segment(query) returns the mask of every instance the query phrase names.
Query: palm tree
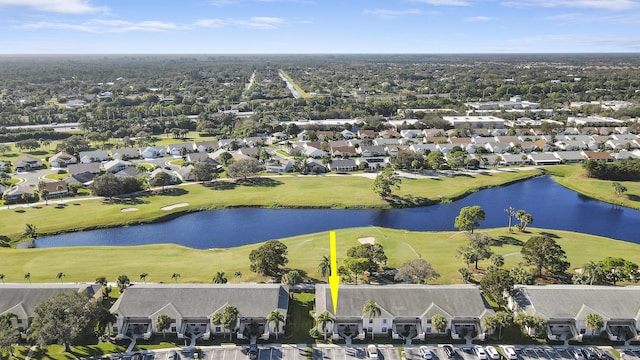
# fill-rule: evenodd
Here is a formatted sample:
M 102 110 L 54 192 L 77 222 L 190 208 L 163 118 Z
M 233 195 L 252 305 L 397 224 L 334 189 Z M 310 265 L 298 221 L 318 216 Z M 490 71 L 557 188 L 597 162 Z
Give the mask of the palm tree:
M 237 271 L 235 272 L 234 273 L 234 278 L 239 279 L 242 277 L 242 272 L 238 271 Z
M 157 317 L 156 322 L 156 328 L 157 330 L 162 332 L 163 334 L 163 339 L 166 335 L 166 331 L 170 328 L 172 321 L 172 319 L 166 314 L 161 314 Z
M 40 190 L 39 191 L 41 198 L 45 200 L 45 205 L 49 206 L 48 205 L 48 201 L 49 191 L 45 188 L 43 188 Z
M 212 278 L 212 283 L 219 284 L 226 284 L 228 280 L 225 276 L 225 272 L 217 272 L 213 279 Z
M 29 281 L 29 283 L 31 283 L 31 279 L 30 281 L 31 276 L 30 272 L 26 272 L 28 273 L 25 273 L 24 278 L 25 279 Z
M 139 275 L 140 280 L 144 281 L 146 284 L 146 278 L 147 278 L 149 274 L 145 272 Z
M 56 189 L 58 193 L 61 193 L 63 189 L 64 189 L 62 185 L 58 185 L 57 184 Z M 60 204 L 62 204 L 62 199 L 60 199 Z M 60 198 L 62 198 L 62 195 L 60 194 Z
M 278 334 L 280 330 L 280 323 L 282 323 L 286 320 L 283 314 L 277 310 L 271 311 L 268 317 L 267 320 L 268 323 L 273 323 L 274 325 L 274 331 L 276 335 L 276 341 L 278 338 Z
M 60 272 L 56 275 L 56 279 L 60 280 L 61 284 L 62 282 L 63 277 L 67 276 L 63 273 L 65 272 Z
M 331 267 L 330 258 L 327 256 L 323 256 L 320 261 L 317 268 L 318 272 L 321 276 L 321 277 L 326 278 L 331 275 Z
M 37 227 L 34 225 L 29 223 L 25 225 L 25 226 L 23 235 L 26 237 L 31 237 L 32 239 L 36 239 L 37 235 Z
M 508 229 L 509 233 L 512 233 L 512 219 L 516 214 L 516 210 L 512 207 L 511 206 L 506 209 L 504 209 L 505 214 L 507 215 L 509 220 L 508 223 Z
M 175 279 L 176 284 L 179 278 L 180 278 L 180 274 L 178 273 L 173 273 L 171 277 L 174 281 Z
M 335 319 L 333 319 L 328 311 L 326 311 L 322 313 L 317 315 L 316 320 L 317 324 L 319 325 L 324 336 L 324 339 L 326 342 L 327 338 L 327 334 L 326 327 L 328 323 L 333 323 Z
M 370 318 L 370 319 L 375 318 L 381 315 L 381 310 L 378 306 L 376 302 L 373 300 L 367 300 L 364 305 L 362 311 L 363 317 Z M 371 334 L 372 340 L 374 337 L 374 333 L 372 328 Z
M 3 284 L 4 282 L 5 275 L 4 273 L 0 273 L 0 279 L 2 282 Z

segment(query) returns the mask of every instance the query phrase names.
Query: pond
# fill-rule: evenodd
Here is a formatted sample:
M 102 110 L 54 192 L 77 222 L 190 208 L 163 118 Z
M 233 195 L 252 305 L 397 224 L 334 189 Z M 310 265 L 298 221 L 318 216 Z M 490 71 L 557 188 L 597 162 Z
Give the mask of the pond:
M 640 243 L 640 237 L 637 230 L 640 223 L 640 211 L 607 204 L 585 197 L 563 187 L 549 177 L 538 177 L 506 186 L 482 190 L 455 202 L 425 207 L 383 210 L 281 209 L 238 208 L 206 211 L 190 214 L 162 223 L 63 234 L 39 239 L 35 242 L 37 247 L 86 246 L 110 246 L 173 243 L 199 249 L 232 247 L 298 235 L 352 227 L 376 226 L 415 231 L 443 231 L 454 230 L 454 220 L 463 206 L 479 205 L 486 211 L 486 220 L 481 223 L 481 228 L 503 227 L 509 225 L 504 209 L 510 206 L 516 209 L 523 209 L 533 215 L 534 221 L 531 226 L 588 233 L 636 243 Z

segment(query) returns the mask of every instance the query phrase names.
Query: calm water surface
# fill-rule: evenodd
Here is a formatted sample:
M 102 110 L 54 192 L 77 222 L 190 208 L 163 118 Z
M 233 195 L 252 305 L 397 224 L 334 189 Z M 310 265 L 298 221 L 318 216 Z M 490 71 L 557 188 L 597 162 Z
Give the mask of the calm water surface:
M 510 206 L 524 210 L 533 215 L 534 221 L 531 226 L 588 233 L 636 243 L 640 243 L 640 211 L 611 205 L 587 198 L 559 185 L 549 177 L 540 177 L 506 186 L 483 190 L 458 201 L 447 204 L 416 208 L 383 210 L 369 210 L 267 209 L 245 208 L 216 210 L 194 213 L 161 223 L 65 234 L 44 238 L 37 240 L 37 247 L 139 245 L 143 244 L 174 243 L 197 249 L 232 247 L 303 234 L 353 227 L 375 226 L 416 231 L 439 231 L 456 230 L 452 224 L 463 206 L 479 205 L 486 211 L 486 220 L 481 223 L 481 228 L 503 227 L 509 225 L 504 209 Z

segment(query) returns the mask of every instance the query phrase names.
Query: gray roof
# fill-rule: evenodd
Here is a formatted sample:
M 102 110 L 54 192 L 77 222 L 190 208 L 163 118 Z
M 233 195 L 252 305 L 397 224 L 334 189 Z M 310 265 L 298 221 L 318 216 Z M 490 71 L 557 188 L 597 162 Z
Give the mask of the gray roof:
M 23 318 L 22 316 L 33 317 L 35 307 L 42 301 L 62 292 L 78 292 L 87 290 L 89 295 L 92 297 L 100 291 L 102 285 L 96 284 L 61 284 L 55 283 L 35 284 L 0 284 L 0 314 L 7 312 L 11 312 Z
M 68 173 L 72 176 L 76 174 L 87 172 L 94 174 L 96 174 L 100 173 L 100 163 L 94 162 L 90 163 L 82 164 L 69 164 L 67 168 Z
M 111 312 L 116 312 L 126 317 L 150 317 L 167 306 L 172 307 L 185 318 L 207 317 L 228 305 L 232 305 L 237 308 L 241 317 L 267 317 L 271 311 L 278 310 L 286 316 L 288 307 L 289 293 L 288 286 L 276 284 L 228 284 L 220 285 L 198 284 L 137 284 L 127 288 L 111 308 Z
M 338 307 L 338 317 L 361 317 L 364 304 L 367 300 L 374 300 L 381 309 L 383 314 L 387 313 L 391 317 L 430 317 L 436 313 L 441 314 L 449 318 L 458 317 L 476 317 L 480 318 L 494 313 L 481 295 L 480 291 L 477 287 L 470 285 L 418 285 L 403 284 L 399 285 L 341 285 L 339 290 Z M 321 313 L 327 311 L 333 315 L 333 308 L 330 288 L 327 284 L 316 285 L 316 312 Z
M 549 285 L 545 286 L 517 286 L 513 293 L 513 298 L 518 307 L 519 311 L 549 319 L 574 319 L 585 320 L 588 313 L 599 313 L 605 320 L 614 319 L 633 319 L 640 320 L 640 286 L 619 287 L 611 286 L 565 285 Z

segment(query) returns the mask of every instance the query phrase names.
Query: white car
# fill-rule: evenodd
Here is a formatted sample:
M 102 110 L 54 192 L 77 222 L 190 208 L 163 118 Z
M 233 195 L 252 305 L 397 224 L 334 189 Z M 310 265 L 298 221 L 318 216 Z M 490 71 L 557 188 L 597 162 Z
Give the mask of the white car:
M 479 345 L 477 345 L 474 347 L 474 351 L 479 360 L 488 360 L 488 358 L 486 353 L 483 347 Z
M 420 346 L 419 351 L 420 349 L 420 353 L 423 359 L 426 359 L 431 360 L 433 357 L 432 351 L 426 346 Z
M 494 360 L 498 360 L 500 359 L 500 355 L 496 349 L 492 346 L 486 346 L 485 349 L 487 354 L 490 359 Z
M 368 356 L 370 359 L 377 359 L 378 357 L 378 350 L 376 346 L 376 345 L 371 344 L 367 346 L 367 350 Z
M 501 350 L 502 348 L 503 353 L 507 359 L 512 360 L 517 360 L 517 355 L 513 346 L 501 345 Z

